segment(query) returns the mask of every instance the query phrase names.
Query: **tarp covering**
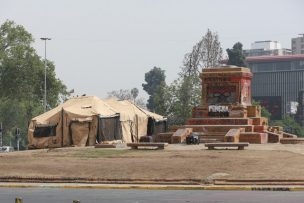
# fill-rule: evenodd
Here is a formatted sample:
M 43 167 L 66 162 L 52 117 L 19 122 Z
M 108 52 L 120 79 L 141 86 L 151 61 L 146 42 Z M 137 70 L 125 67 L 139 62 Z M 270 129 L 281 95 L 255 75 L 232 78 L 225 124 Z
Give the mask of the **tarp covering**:
M 29 148 L 43 148 L 54 147 L 77 146 L 92 146 L 98 141 L 105 141 L 121 139 L 124 142 L 137 142 L 141 136 L 143 136 L 147 134 L 148 119 L 162 120 L 166 120 L 164 117 L 150 112 L 141 108 L 126 100 L 118 101 L 113 99 L 103 100 L 93 96 L 87 96 L 83 97 L 78 97 L 70 99 L 64 103 L 51 110 L 33 118 L 30 123 L 28 133 Z
M 122 127 L 122 131 L 125 136 L 126 134 L 124 141 L 127 142 L 137 142 L 141 136 L 146 135 L 147 131 L 148 118 L 147 115 L 136 106 L 130 102 L 126 100 L 119 101 L 114 99 L 109 99 L 104 101 L 110 106 L 117 110 L 120 114 L 120 119 Z

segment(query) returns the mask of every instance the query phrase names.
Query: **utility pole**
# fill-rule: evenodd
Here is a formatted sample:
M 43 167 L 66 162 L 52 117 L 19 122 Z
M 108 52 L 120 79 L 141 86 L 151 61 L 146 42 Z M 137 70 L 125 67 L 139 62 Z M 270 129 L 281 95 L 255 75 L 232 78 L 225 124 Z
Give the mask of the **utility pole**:
M 44 77 L 44 112 L 46 112 L 47 103 L 46 98 L 47 95 L 46 90 L 47 89 L 46 86 L 46 79 L 47 71 L 46 56 L 46 42 L 47 40 L 51 40 L 51 38 L 48 38 L 44 37 L 39 39 L 43 40 L 45 43 L 45 57 L 44 64 L 45 68 Z
M 19 152 L 20 140 L 20 129 L 18 128 L 16 128 L 16 133 L 15 133 L 17 144 L 17 149 Z

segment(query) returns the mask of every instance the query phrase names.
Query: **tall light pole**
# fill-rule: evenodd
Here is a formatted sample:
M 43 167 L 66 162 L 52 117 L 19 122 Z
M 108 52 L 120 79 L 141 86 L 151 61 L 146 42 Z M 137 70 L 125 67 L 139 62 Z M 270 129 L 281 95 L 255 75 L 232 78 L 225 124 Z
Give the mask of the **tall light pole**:
M 48 38 L 44 37 L 39 39 L 44 40 L 45 44 L 45 57 L 44 64 L 45 68 L 44 79 L 44 112 L 46 112 L 47 101 L 46 100 L 46 78 L 47 70 L 46 72 L 47 67 L 46 62 L 46 42 L 47 40 L 51 40 L 51 38 Z

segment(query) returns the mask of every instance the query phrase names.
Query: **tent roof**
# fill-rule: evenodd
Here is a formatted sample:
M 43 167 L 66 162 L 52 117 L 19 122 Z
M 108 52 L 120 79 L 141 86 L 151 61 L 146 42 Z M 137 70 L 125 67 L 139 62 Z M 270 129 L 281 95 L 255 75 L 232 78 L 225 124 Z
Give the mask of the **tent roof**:
M 117 100 L 112 98 L 110 99 L 104 100 L 108 105 L 112 107 L 118 111 L 122 114 L 122 113 L 127 116 L 132 117 L 136 114 L 141 117 L 147 118 L 145 117 L 151 117 L 156 120 L 158 121 L 162 120 L 166 120 L 166 118 L 162 116 L 155 113 L 149 112 L 149 111 L 142 108 L 127 100 Z
M 85 96 L 83 97 L 78 97 L 72 98 L 61 104 L 53 109 L 33 118 L 32 120 L 43 121 L 48 119 L 63 109 L 64 111 L 79 115 L 86 116 L 98 115 L 107 117 L 108 116 L 112 116 L 116 114 L 118 112 L 109 106 L 104 102 L 97 97 L 93 96 Z
M 66 102 L 68 106 L 63 106 L 64 110 L 71 113 L 78 114 L 86 116 L 98 115 L 106 117 L 108 116 L 112 116 L 118 113 L 117 111 L 108 105 L 103 101 L 97 97 L 93 96 L 88 96 L 84 97 L 78 97 L 71 99 Z
M 158 121 L 167 119 L 162 116 L 148 111 L 136 105 L 129 101 L 125 100 L 120 100 L 112 99 L 102 100 L 97 97 L 93 96 L 84 96 L 72 98 L 61 104 L 53 109 L 38 116 L 32 119 L 40 122 L 38 123 L 42 123 L 59 112 L 63 110 L 66 112 L 72 113 L 78 115 L 85 116 L 89 116 L 98 115 L 104 117 L 110 117 L 119 113 L 120 115 L 120 120 L 124 121 L 129 120 L 133 120 L 135 115 L 144 118 L 151 117 Z

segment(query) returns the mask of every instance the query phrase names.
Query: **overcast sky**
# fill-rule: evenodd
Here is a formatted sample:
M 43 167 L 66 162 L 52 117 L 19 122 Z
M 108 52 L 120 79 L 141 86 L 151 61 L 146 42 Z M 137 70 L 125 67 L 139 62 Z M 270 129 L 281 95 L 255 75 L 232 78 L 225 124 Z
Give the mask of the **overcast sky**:
M 144 81 L 144 74 L 155 66 L 160 67 L 166 71 L 167 84 L 176 79 L 185 54 L 190 51 L 193 46 L 206 32 L 208 28 L 218 33 L 223 49 L 231 48 L 238 41 L 242 42 L 245 48 L 250 48 L 250 44 L 255 41 L 266 40 L 275 40 L 280 42 L 284 48 L 291 48 L 291 37 L 297 37 L 299 33 L 304 33 L 304 0 L 208 0 L 110 0 L 106 1 L 98 0 L 77 1 L 73 0 L 0 0 L 0 21 L 1 25 L 6 19 L 12 20 L 26 28 L 36 40 L 34 46 L 40 56 L 44 57 L 44 44 L 39 37 L 49 37 L 53 39 L 47 42 L 47 58 L 55 63 L 57 76 L 67 85 L 68 89 L 75 89 L 75 94 L 95 95 L 105 99 L 109 91 L 137 87 L 140 91 L 140 95 L 146 97 L 141 85 Z

